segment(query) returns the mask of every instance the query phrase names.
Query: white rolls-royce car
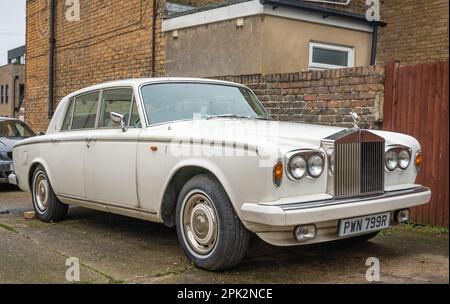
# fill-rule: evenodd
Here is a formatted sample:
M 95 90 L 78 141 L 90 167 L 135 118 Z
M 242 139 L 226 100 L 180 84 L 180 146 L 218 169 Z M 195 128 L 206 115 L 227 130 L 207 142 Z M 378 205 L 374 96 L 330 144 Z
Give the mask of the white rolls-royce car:
M 16 144 L 13 151 L 14 171 L 8 179 L 25 191 L 31 191 L 33 205 L 39 219 L 46 222 L 63 220 L 70 204 L 138 218 L 176 227 L 180 244 L 189 258 L 199 267 L 210 270 L 227 269 L 239 263 L 245 256 L 251 234 L 255 234 L 268 243 L 279 246 L 290 246 L 338 240 L 364 241 L 373 237 L 381 230 L 409 220 L 409 208 L 430 202 L 430 189 L 414 183 L 423 159 L 419 142 L 410 136 L 390 132 L 361 130 L 357 125 L 350 129 L 273 121 L 253 92 L 243 85 L 213 80 L 176 78 L 153 78 L 110 82 L 83 89 L 63 98 L 58 107 L 45 135 L 24 140 Z

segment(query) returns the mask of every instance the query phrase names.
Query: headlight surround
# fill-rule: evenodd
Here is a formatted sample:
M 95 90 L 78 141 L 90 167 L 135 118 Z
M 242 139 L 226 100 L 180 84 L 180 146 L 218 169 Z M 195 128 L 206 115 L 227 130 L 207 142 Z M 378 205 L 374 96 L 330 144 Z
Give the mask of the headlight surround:
M 321 177 L 319 176 L 323 173 L 324 165 L 324 160 L 322 156 L 318 154 L 315 154 L 308 158 L 308 172 L 311 177 L 316 178 Z
M 405 170 L 410 166 L 412 159 L 412 154 L 411 149 L 405 146 L 397 145 L 388 147 L 385 157 L 385 163 L 387 171 L 393 171 L 398 168 Z
M 325 162 L 325 157 L 323 153 L 319 151 L 311 150 L 301 150 L 299 151 L 294 151 L 290 153 L 286 156 L 286 160 L 287 164 L 286 168 L 287 174 L 290 179 L 294 181 L 298 181 L 306 176 L 313 178 L 317 178 L 321 176 L 324 170 Z
M 388 151 L 387 151 L 385 159 L 386 168 L 390 171 L 394 171 L 398 166 L 398 155 L 396 151 L 397 150 L 392 149 Z
M 403 149 L 398 153 L 398 157 L 399 167 L 404 170 L 408 168 L 410 164 L 411 160 L 411 155 L 409 151 L 410 150 Z

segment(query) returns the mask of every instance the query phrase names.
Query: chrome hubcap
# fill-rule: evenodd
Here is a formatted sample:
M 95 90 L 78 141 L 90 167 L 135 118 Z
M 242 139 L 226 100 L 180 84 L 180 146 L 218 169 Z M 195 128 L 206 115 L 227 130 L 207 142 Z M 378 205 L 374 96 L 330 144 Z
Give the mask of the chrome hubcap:
M 45 212 L 48 206 L 48 184 L 46 179 L 44 175 L 41 173 L 36 177 L 35 184 L 34 194 L 37 207 L 41 212 Z
M 187 196 L 187 199 L 184 205 L 183 213 L 183 227 L 185 238 L 186 238 L 191 249 L 198 254 L 205 255 L 211 252 L 214 248 L 217 242 L 218 232 L 217 217 L 215 208 L 206 194 L 196 192 L 196 193 Z

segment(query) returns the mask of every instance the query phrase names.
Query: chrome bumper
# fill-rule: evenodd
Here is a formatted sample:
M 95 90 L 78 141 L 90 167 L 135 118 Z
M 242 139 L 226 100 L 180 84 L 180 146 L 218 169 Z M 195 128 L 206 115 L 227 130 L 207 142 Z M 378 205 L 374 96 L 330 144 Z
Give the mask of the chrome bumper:
M 418 187 L 402 190 L 386 192 L 380 195 L 347 199 L 332 199 L 303 203 L 296 203 L 276 205 L 264 204 L 244 203 L 241 208 L 241 216 L 244 221 L 271 226 L 291 226 L 316 223 L 355 217 L 391 211 L 408 208 L 428 203 L 431 198 L 431 192 L 429 188 L 420 186 Z

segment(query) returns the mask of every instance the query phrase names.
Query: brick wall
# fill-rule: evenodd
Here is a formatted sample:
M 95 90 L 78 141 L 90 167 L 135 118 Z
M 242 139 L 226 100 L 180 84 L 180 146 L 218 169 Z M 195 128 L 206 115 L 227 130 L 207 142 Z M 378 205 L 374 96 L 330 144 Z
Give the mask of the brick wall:
M 384 96 L 384 83 L 385 75 L 384 66 L 377 66 L 359 67 L 335 70 L 266 75 L 249 75 L 216 77 L 218 79 L 236 82 L 249 86 L 256 94 L 275 119 L 283 121 L 291 121 L 351 127 L 353 121 L 349 114 L 352 110 L 361 115 L 362 121 L 360 127 L 375 129 L 381 128 Z
M 0 86 L 3 86 L 4 90 L 6 90 L 6 86 L 8 86 L 8 101 L 6 101 L 6 95 L 2 96 L 4 97 L 2 101 L 0 101 L 0 116 L 14 117 L 18 117 L 23 113 L 14 111 L 14 106 L 18 108 L 19 104 L 20 85 L 24 83 L 24 65 L 16 64 L 8 64 L 0 67 Z M 18 77 L 14 83 L 14 79 L 17 75 Z M 13 102 L 14 95 L 13 90 L 15 90 L 15 97 Z
M 130 0 L 126 1 L 118 0 L 105 1 L 101 0 L 80 0 L 81 11 L 80 22 L 70 22 L 65 19 L 66 8 L 65 1 L 58 0 L 56 13 L 55 88 L 54 92 L 55 108 L 58 101 L 67 94 L 87 86 L 110 80 L 138 77 L 150 77 L 152 70 L 152 62 L 151 49 L 153 4 L 152 0 Z M 26 53 L 27 63 L 26 78 L 27 90 L 26 121 L 36 130 L 41 131 L 47 128 L 49 121 L 47 117 L 48 97 L 48 18 L 49 12 L 48 1 L 42 0 L 27 0 L 27 22 Z M 164 40 L 161 36 L 161 19 L 164 9 L 165 0 L 159 0 L 156 45 L 156 75 L 164 75 Z
M 65 19 L 66 8 L 64 0 L 57 0 L 56 23 L 56 31 L 54 109 L 62 97 L 72 92 L 87 86 L 105 81 L 135 77 L 150 77 L 152 68 L 151 49 L 153 0 L 132 0 L 128 1 L 114 0 L 80 0 L 81 8 L 81 20 L 77 22 L 70 22 Z M 348 122 L 350 118 L 343 118 L 341 114 L 354 107 L 368 117 L 370 126 L 374 126 L 378 117 L 374 108 L 378 106 L 380 95 L 374 83 L 365 83 L 365 76 L 336 76 L 335 72 L 316 73 L 291 74 L 287 77 L 315 77 L 312 81 L 298 80 L 302 87 L 295 89 L 279 88 L 283 93 L 261 97 L 273 114 L 283 120 L 291 119 L 296 120 L 303 116 L 305 121 L 331 124 Z M 49 121 L 47 117 L 48 97 L 48 21 L 49 9 L 47 0 L 27 0 L 27 33 L 26 42 L 27 46 L 26 91 L 26 120 L 36 131 L 43 131 L 47 128 Z M 156 42 L 156 76 L 165 74 L 165 36 L 160 32 L 162 16 L 164 12 L 165 0 L 159 0 Z M 363 0 L 354 0 L 350 6 L 342 9 L 361 10 L 364 5 Z M 188 0 L 189 4 L 193 4 L 201 6 L 210 3 L 223 2 L 220 0 Z M 297 99 L 306 105 L 300 110 L 292 99 Z M 264 82 L 272 77 L 283 77 L 282 76 L 258 76 Z M 339 84 L 328 87 L 333 80 L 339 79 Z M 284 100 L 283 107 L 274 105 Z M 347 81 L 355 81 L 355 83 L 343 84 Z M 266 85 L 273 86 L 273 80 Z M 175 1 L 187 4 L 184 0 Z M 366 93 L 362 89 L 370 88 Z M 368 108 L 363 110 L 365 103 Z M 309 82 L 312 87 L 306 87 Z
M 411 0 L 384 0 L 381 4 L 381 19 L 389 24 L 387 27 L 380 30 L 378 44 L 378 63 L 384 63 L 390 60 L 400 60 L 403 65 L 410 65 L 422 63 L 429 63 L 448 60 L 449 42 L 449 0 L 429 0 L 425 1 Z

